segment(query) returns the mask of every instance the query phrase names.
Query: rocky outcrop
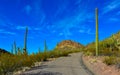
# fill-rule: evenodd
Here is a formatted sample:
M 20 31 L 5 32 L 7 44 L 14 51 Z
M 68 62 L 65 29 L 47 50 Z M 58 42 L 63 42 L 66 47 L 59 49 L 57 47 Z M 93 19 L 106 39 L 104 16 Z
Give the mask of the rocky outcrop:
M 75 42 L 71 40 L 65 40 L 57 44 L 56 49 L 68 50 L 75 49 L 79 49 L 84 47 L 82 44 Z

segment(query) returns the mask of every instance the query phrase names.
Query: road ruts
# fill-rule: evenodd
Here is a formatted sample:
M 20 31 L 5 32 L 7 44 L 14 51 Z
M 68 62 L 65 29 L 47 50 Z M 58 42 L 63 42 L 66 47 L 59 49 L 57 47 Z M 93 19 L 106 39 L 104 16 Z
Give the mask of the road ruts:
M 62 57 L 58 58 L 54 61 L 43 63 L 41 66 L 30 69 L 32 70 L 27 71 L 20 75 L 93 75 L 85 66 L 82 61 L 82 57 L 81 59 L 82 53 L 72 53 L 74 54 L 70 54 L 70 55 L 66 57 Z

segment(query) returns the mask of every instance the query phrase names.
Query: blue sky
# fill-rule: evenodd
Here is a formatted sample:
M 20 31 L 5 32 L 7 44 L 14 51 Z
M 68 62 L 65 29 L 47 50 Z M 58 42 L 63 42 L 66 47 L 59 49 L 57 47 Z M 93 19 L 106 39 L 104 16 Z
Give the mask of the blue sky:
M 18 47 L 23 47 L 25 29 L 26 25 L 29 29 L 28 36 L 28 42 L 27 47 L 30 53 L 35 52 L 37 52 L 39 47 L 42 51 L 43 50 L 44 42 L 45 39 L 47 42 L 48 49 L 53 49 L 56 45 L 60 41 L 68 39 L 76 41 L 84 45 L 85 45 L 91 42 L 95 41 L 95 8 L 97 7 L 99 10 L 99 38 L 100 40 L 104 39 L 117 32 L 120 30 L 120 0 L 0 0 L 0 48 L 3 48 L 9 51 L 10 51 L 14 40 L 16 41 Z

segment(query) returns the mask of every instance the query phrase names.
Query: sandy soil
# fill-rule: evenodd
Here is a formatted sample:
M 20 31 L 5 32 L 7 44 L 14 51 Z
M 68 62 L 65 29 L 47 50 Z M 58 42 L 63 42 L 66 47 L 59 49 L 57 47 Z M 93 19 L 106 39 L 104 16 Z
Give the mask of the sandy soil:
M 99 57 L 87 56 L 83 56 L 82 58 L 84 63 L 88 68 L 89 69 L 96 75 L 120 75 L 120 70 L 119 70 L 114 66 L 116 65 L 108 66 L 105 64 L 103 62 L 104 57 Z

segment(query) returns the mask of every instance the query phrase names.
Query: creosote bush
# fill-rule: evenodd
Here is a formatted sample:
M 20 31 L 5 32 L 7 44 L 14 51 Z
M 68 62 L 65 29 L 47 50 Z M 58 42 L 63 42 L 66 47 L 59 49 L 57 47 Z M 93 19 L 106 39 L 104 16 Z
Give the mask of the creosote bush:
M 83 55 L 88 56 L 92 56 L 94 54 L 92 52 L 88 51 L 83 53 L 85 54 Z
M 1 54 L 0 59 L 0 75 L 5 75 L 9 72 L 14 72 L 12 71 L 16 70 L 16 68 L 20 67 L 22 65 L 20 61 L 19 60 L 20 58 L 12 55 L 6 54 Z

